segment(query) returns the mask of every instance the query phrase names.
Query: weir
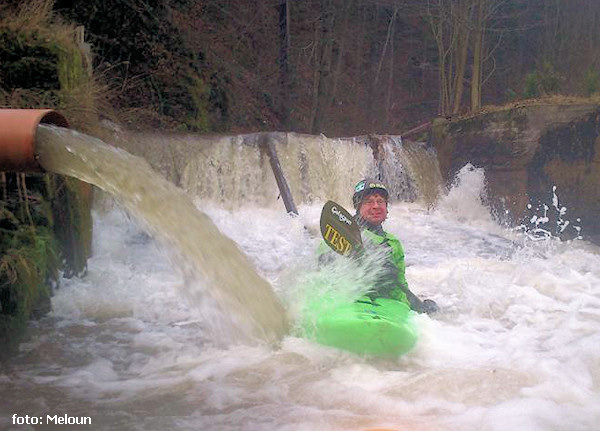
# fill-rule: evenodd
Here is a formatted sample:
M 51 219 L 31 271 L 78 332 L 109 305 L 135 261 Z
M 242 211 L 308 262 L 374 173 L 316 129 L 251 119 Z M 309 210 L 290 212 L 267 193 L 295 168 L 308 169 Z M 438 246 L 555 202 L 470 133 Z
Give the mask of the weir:
M 117 197 L 130 212 L 138 217 L 149 232 L 172 251 L 187 280 L 185 294 L 198 304 L 205 302 L 202 290 L 197 285 L 202 283 L 215 304 L 228 314 L 238 336 L 260 338 L 271 342 L 281 339 L 287 328 L 285 313 L 269 284 L 259 276 L 232 240 L 220 232 L 206 215 L 197 210 L 189 198 L 173 181 L 194 197 L 232 208 L 249 203 L 259 206 L 274 206 L 281 197 L 287 213 L 298 213 L 296 202 L 306 204 L 333 199 L 348 206 L 352 185 L 362 177 L 380 177 L 389 184 L 392 199 L 409 201 L 422 200 L 429 205 L 437 196 L 439 173 L 432 188 L 428 182 L 432 170 L 438 172 L 435 154 L 420 144 L 402 142 L 400 137 L 374 136 L 335 139 L 291 133 L 262 133 L 225 137 L 197 136 L 123 135 L 115 136 L 115 143 L 136 150 L 136 139 L 143 139 L 143 154 L 170 178 L 170 182 L 155 174 L 146 161 L 89 136 L 66 129 L 68 121 L 53 110 L 0 110 L 0 123 L 6 131 L 0 143 L 0 170 L 46 171 L 71 176 L 93 185 Z M 162 159 L 152 155 L 158 144 Z M 215 331 L 223 322 L 213 324 Z
M 273 207 L 281 205 L 284 194 L 278 187 L 268 154 L 260 140 L 267 140 L 274 149 L 295 205 L 334 200 L 346 206 L 351 206 L 350 199 L 353 185 L 366 176 L 379 177 L 389 185 L 392 201 L 421 202 L 430 208 L 440 196 L 442 181 L 435 152 L 424 143 L 404 141 L 398 136 L 363 136 L 347 138 L 331 138 L 293 133 L 264 133 L 229 136 L 217 136 L 158 134 L 120 132 L 115 134 L 114 143 L 134 154 L 144 157 L 154 168 L 195 197 L 213 201 L 231 209 L 250 204 Z

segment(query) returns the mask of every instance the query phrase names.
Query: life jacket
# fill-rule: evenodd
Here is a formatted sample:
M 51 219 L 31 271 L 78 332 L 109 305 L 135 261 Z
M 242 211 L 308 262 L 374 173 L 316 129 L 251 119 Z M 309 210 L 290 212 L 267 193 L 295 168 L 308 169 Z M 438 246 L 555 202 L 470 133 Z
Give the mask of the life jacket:
M 382 297 L 394 299 L 404 302 L 410 305 L 406 293 L 408 289 L 408 284 L 405 277 L 405 260 L 403 248 L 399 240 L 393 235 L 382 230 L 377 233 L 365 228 L 362 232 L 365 240 L 370 241 L 376 245 L 389 248 L 388 260 L 383 265 L 382 271 L 377 284 L 369 295 L 372 297 Z

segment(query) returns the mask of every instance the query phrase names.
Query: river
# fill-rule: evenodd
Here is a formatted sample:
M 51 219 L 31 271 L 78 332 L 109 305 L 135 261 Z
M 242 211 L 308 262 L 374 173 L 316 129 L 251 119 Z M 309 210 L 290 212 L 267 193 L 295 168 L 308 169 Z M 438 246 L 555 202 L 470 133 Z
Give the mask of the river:
M 190 292 L 190 282 L 200 289 L 220 290 L 218 279 L 210 278 L 190 281 L 189 274 L 179 266 L 170 249 L 122 203 L 105 194 L 95 203 L 93 255 L 84 278 L 63 279 L 53 298 L 51 315 L 31 324 L 26 339 L 12 356 L 0 363 L 0 430 L 57 429 L 43 423 L 55 415 L 91 419 L 91 425 L 71 425 L 63 429 L 134 430 L 359 430 L 383 427 L 398 430 L 506 431 L 597 430 L 600 419 L 600 249 L 579 239 L 568 243 L 532 235 L 540 221 L 516 231 L 496 223 L 481 198 L 484 191 L 484 171 L 465 168 L 459 180 L 433 207 L 417 202 L 393 201 L 385 228 L 403 240 L 407 264 L 407 280 L 415 294 L 436 300 L 441 310 L 438 314 L 414 317 L 421 336 L 414 350 L 395 360 L 372 359 L 325 347 L 294 335 L 294 299 L 302 295 L 301 275 L 315 269 L 318 225 L 322 200 L 299 204 L 299 217 L 286 216 L 279 204 L 270 206 L 248 201 L 234 207 L 196 196 L 194 202 L 227 239 L 236 244 L 286 309 L 292 329 L 277 342 L 245 342 L 229 326 L 216 332 L 214 322 L 226 321 L 227 308 L 199 303 Z M 15 425 L 27 415 L 32 425 Z

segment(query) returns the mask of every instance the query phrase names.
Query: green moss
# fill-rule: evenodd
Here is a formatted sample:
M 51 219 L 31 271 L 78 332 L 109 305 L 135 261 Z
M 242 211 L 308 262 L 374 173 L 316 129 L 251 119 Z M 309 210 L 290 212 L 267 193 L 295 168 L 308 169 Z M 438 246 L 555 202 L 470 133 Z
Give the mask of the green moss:
M 209 106 L 209 94 L 210 90 L 208 86 L 199 76 L 191 76 L 188 88 L 188 92 L 193 104 L 193 109 L 194 115 L 187 118 L 185 124 L 193 130 L 201 131 L 205 132 L 210 131 Z
M 50 309 L 51 286 L 57 283 L 59 263 L 57 244 L 50 230 L 46 226 L 35 227 L 23 225 L 16 230 L 2 233 L 3 244 L 8 239 L 8 247 L 4 248 L 0 263 L 0 335 L 5 334 L 10 330 L 22 328 L 29 318 L 42 315 Z
M 583 87 L 583 91 L 584 95 L 588 96 L 592 96 L 596 94 L 600 91 L 600 73 L 595 69 L 591 68 L 586 71 L 584 78 Z
M 85 271 L 87 259 L 91 253 L 92 226 L 91 211 L 91 186 L 75 179 L 49 174 L 4 174 L 2 176 L 2 198 L 0 202 L 0 338 L 2 342 L 18 339 L 20 331 L 30 318 L 42 315 L 50 310 L 50 298 L 53 287 L 58 285 L 59 271 L 63 270 L 65 275 L 81 274 Z
M 525 83 L 523 93 L 523 98 L 528 99 L 554 94 L 558 94 L 560 91 L 562 77 L 557 73 L 552 64 L 545 62 L 542 66 L 535 71 L 527 75 L 525 79 Z
M 16 17 L 12 20 L 0 20 L 0 103 L 13 108 L 51 108 L 60 109 L 69 120 L 70 125 L 84 131 L 93 128 L 98 120 L 97 99 L 105 96 L 105 92 L 100 93 L 94 77 L 87 67 L 85 49 L 76 42 L 74 26 L 52 21 L 52 16 L 47 16 L 44 21 L 23 21 L 28 24 L 18 25 L 20 18 Z
M 0 173 L 0 343 L 19 339 L 17 329 L 24 327 L 28 319 L 49 311 L 52 287 L 57 285 L 59 270 L 67 276 L 85 273 L 87 260 L 91 253 L 92 228 L 91 209 L 91 186 L 75 179 L 49 174 Z M 37 11 L 37 15 L 25 8 L 10 19 L 0 19 L 0 102 L 11 108 L 60 108 L 73 126 L 81 128 L 95 111 L 94 81 L 87 71 L 84 55 L 75 39 L 75 27 L 54 20 L 50 11 Z
M 73 178 L 54 175 L 51 181 L 53 185 L 52 212 L 55 221 L 54 232 L 61 245 L 62 256 L 65 261 L 65 276 L 69 277 L 85 273 L 87 266 L 87 259 L 91 256 L 92 228 L 91 206 L 92 202 L 92 189 L 90 185 Z
M 61 89 L 67 92 L 77 88 L 85 82 L 88 78 L 87 73 L 84 66 L 81 52 L 73 47 L 63 47 L 59 45 L 56 45 L 55 49 L 58 53 L 58 62 L 57 64 L 58 76 L 61 87 Z

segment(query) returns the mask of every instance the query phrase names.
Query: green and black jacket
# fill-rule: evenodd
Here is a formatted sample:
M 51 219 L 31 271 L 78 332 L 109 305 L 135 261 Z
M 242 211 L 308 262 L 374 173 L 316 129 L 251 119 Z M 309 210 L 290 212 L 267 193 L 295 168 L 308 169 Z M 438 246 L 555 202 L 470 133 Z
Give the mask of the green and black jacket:
M 362 234 L 365 245 L 365 250 L 371 249 L 371 246 L 378 247 L 386 247 L 388 258 L 384 264 L 375 286 L 367 295 L 372 298 L 381 297 L 394 299 L 406 303 L 414 310 L 420 312 L 422 311 L 422 303 L 419 298 L 410 291 L 405 276 L 405 257 L 403 248 L 399 239 L 394 235 L 384 231 L 381 225 L 377 226 L 371 226 L 359 220 L 362 230 Z M 333 258 L 334 252 L 327 246 L 325 242 L 321 242 L 317 251 L 320 263 L 325 263 Z

